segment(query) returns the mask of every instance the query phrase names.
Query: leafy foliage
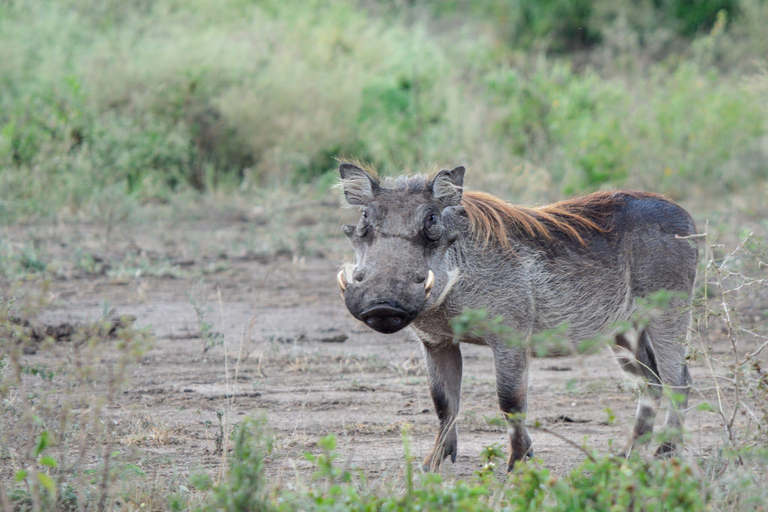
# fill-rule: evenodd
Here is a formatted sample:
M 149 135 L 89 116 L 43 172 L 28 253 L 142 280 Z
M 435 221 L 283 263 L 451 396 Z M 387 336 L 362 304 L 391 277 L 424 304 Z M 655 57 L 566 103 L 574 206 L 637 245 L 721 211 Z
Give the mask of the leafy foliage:
M 511 193 L 531 193 L 535 200 L 607 186 L 639 186 L 683 196 L 694 186 L 711 193 L 743 190 L 766 176 L 764 78 L 747 82 L 720 69 L 765 53 L 763 30 L 768 11 L 752 0 L 608 2 L 604 0 L 548 1 L 428 2 L 422 8 L 401 3 L 372 10 L 349 0 L 326 2 L 271 1 L 115 2 L 45 0 L 4 3 L 0 10 L 0 220 L 84 210 L 116 190 L 136 201 L 166 200 L 179 190 L 255 190 L 263 186 L 327 183 L 337 157 L 354 156 L 371 162 L 386 173 L 460 161 L 472 164 L 478 178 L 499 175 Z M 620 53 L 593 66 L 569 55 L 568 49 L 605 48 L 593 55 L 612 55 L 618 44 Z M 670 44 L 664 29 L 697 36 L 681 47 Z M 461 16 L 460 30 L 436 31 L 433 24 Z M 649 47 L 682 48 L 659 53 Z M 536 169 L 528 181 L 521 169 Z
M 495 460 L 502 457 L 502 451 L 495 445 L 483 450 L 484 468 L 468 481 L 447 482 L 438 474 L 413 472 L 407 433 L 403 435 L 405 451 L 403 492 L 395 494 L 382 493 L 369 486 L 363 474 L 347 464 L 340 464 L 335 437 L 331 435 L 317 441 L 321 454 L 307 453 L 306 457 L 315 467 L 313 482 L 308 486 L 293 490 L 277 487 L 268 492 L 263 471 L 263 458 L 269 451 L 270 442 L 263 430 L 264 420 L 245 419 L 238 428 L 228 475 L 222 483 L 212 486 L 207 478 L 198 479 L 198 488 L 212 491 L 209 503 L 199 510 L 244 511 L 248 510 L 367 511 L 381 510 L 398 511 L 453 511 L 536 510 L 558 512 L 589 510 L 623 510 L 642 511 L 665 510 L 705 510 L 709 492 L 706 484 L 696 477 L 690 466 L 677 459 L 645 461 L 635 456 L 628 459 L 605 457 L 593 461 L 587 460 L 565 477 L 559 478 L 536 462 L 522 464 L 506 479 L 498 480 L 494 475 Z M 176 509 L 184 508 L 185 503 L 177 503 Z

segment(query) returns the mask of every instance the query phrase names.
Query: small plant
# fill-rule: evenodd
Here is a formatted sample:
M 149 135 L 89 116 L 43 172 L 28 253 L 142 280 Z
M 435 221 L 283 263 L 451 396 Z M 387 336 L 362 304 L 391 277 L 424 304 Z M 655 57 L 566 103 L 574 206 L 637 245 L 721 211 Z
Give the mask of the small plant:
M 247 417 L 235 427 L 233 434 L 234 440 L 227 473 L 221 482 L 213 482 L 206 474 L 199 474 L 192 477 L 191 482 L 198 490 L 210 492 L 208 502 L 197 510 L 201 512 L 215 511 L 256 512 L 273 510 L 266 498 L 269 490 L 264 472 L 264 458 L 271 452 L 272 440 L 265 431 L 266 422 L 263 417 Z
M 202 345 L 202 349 L 201 358 L 204 359 L 207 352 L 211 349 L 224 344 L 224 335 L 220 332 L 213 331 L 214 325 L 206 320 L 206 315 L 213 311 L 211 305 L 200 305 L 192 293 L 188 294 L 190 303 L 195 311 L 199 331 Z
M 125 185 L 119 184 L 115 184 L 95 192 L 92 200 L 91 213 L 94 220 L 101 225 L 104 231 L 104 241 L 103 250 L 106 254 L 110 248 L 113 235 L 116 228 L 127 221 L 136 207 L 132 197 L 125 193 Z
M 108 415 L 107 409 L 113 407 L 126 384 L 130 368 L 152 345 L 153 338 L 148 331 L 135 329 L 129 322 L 104 318 L 72 329 L 66 343 L 59 343 L 50 336 L 43 340 L 38 339 L 33 325 L 36 315 L 46 303 L 46 285 L 42 282 L 34 292 L 12 291 L 9 298 L 0 296 L 0 397 L 2 401 L 0 419 L 0 445 L 11 464 L 0 471 L 0 479 L 12 472 L 11 488 L 6 491 L 5 482 L 0 485 L 0 506 L 11 511 L 11 502 L 16 509 L 51 510 L 105 510 L 113 497 L 115 478 L 138 474 L 139 469 L 115 450 L 116 424 Z M 30 364 L 25 356 L 27 348 L 46 353 L 46 364 Z M 106 353 L 112 360 L 108 366 L 100 364 Z
M 564 478 L 556 477 L 548 470 L 534 463 L 521 464 L 508 482 L 516 491 L 508 493 L 509 505 L 515 510 L 536 510 L 556 512 L 574 512 L 584 510 L 616 510 L 639 511 L 676 510 L 705 510 L 709 495 L 707 485 L 698 478 L 692 468 L 678 459 L 644 461 L 635 455 L 627 459 L 618 459 L 609 456 L 596 459 L 588 459 Z

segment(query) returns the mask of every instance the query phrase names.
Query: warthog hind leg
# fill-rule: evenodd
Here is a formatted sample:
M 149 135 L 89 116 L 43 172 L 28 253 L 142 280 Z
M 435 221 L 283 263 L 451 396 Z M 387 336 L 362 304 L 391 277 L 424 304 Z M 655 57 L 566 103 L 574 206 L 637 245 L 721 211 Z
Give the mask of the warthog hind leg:
M 641 392 L 632 439 L 626 452 L 627 456 L 636 446 L 650 441 L 658 408 L 665 390 L 670 396 L 670 407 L 667 413 L 665 429 L 666 438 L 656 451 L 656 455 L 664 455 L 674 451 L 682 439 L 682 430 L 684 418 L 684 411 L 687 405 L 691 380 L 685 362 L 685 347 L 674 337 L 662 337 L 657 335 L 661 326 L 658 318 L 654 320 L 635 340 L 624 334 L 617 334 L 615 351 L 617 360 L 623 370 L 642 379 Z
M 662 395 L 662 386 L 653 350 L 646 332 L 642 331 L 637 337 L 623 334 L 617 334 L 614 350 L 619 365 L 626 372 L 641 378 L 640 387 L 640 394 L 632 438 L 624 454 L 629 455 L 636 446 L 649 442 L 653 431 L 654 423 Z
M 670 309 L 651 321 L 647 329 L 650 340 L 656 354 L 659 375 L 670 403 L 666 416 L 664 430 L 664 439 L 656 451 L 656 455 L 663 456 L 676 450 L 683 440 L 683 431 L 685 414 L 688 404 L 689 395 L 692 382 L 685 360 L 686 354 L 685 342 L 690 313 L 686 315 L 679 312 L 683 305 L 677 304 L 675 308 Z
M 430 385 L 430 392 L 439 421 L 439 428 L 433 449 L 424 459 L 423 466 L 426 471 L 438 471 L 444 459 L 450 456 L 452 462 L 455 462 L 457 453 L 457 439 L 456 420 L 459 409 L 462 373 L 462 360 L 461 351 L 458 344 L 447 338 L 443 343 L 436 345 L 424 342 L 423 346 Z

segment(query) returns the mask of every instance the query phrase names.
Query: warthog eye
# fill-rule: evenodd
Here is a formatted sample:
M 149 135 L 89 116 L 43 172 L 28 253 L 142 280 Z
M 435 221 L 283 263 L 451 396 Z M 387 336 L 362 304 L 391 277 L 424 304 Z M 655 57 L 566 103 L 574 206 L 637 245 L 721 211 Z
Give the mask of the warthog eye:
M 424 233 L 427 239 L 434 241 L 438 241 L 442 233 L 439 224 L 439 217 L 436 213 L 431 213 L 426 216 L 424 223 Z
M 360 237 L 364 237 L 368 234 L 369 226 L 369 215 L 367 210 L 364 210 L 361 219 L 357 227 L 357 235 Z

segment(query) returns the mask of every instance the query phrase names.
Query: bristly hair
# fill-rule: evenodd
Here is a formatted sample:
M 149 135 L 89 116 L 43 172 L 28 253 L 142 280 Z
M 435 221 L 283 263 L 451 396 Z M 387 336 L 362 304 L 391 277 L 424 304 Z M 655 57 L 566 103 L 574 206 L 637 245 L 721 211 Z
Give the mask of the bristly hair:
M 511 205 L 492 195 L 481 192 L 464 192 L 461 203 L 467 214 L 472 231 L 483 246 L 487 246 L 493 242 L 508 250 L 512 249 L 510 240 L 521 235 L 549 242 L 559 235 L 571 238 L 585 246 L 583 235 L 596 232 L 604 233 L 611 230 L 608 220 L 611 212 L 628 197 L 649 197 L 664 198 L 658 194 L 628 191 L 604 191 L 562 201 L 549 205 L 533 208 Z
M 340 165 L 345 163 L 354 165 L 367 172 L 377 183 L 381 181 L 381 179 L 376 169 L 372 165 L 357 158 L 353 157 L 336 157 L 335 159 Z
M 460 203 L 468 216 L 470 231 L 484 248 L 495 243 L 507 250 L 512 251 L 512 241 L 516 237 L 523 236 L 547 242 L 559 237 L 568 237 L 585 246 L 584 235 L 591 233 L 607 233 L 613 228 L 609 223 L 611 213 L 628 197 L 639 198 L 650 197 L 667 200 L 664 196 L 652 193 L 620 190 L 596 192 L 588 195 L 569 199 L 538 207 L 524 207 L 510 204 L 488 193 L 465 190 Z M 404 175 L 382 179 L 372 166 L 357 159 L 343 159 L 363 169 L 381 186 L 402 192 L 423 193 L 439 170 L 435 167 L 430 169 L 426 174 Z

